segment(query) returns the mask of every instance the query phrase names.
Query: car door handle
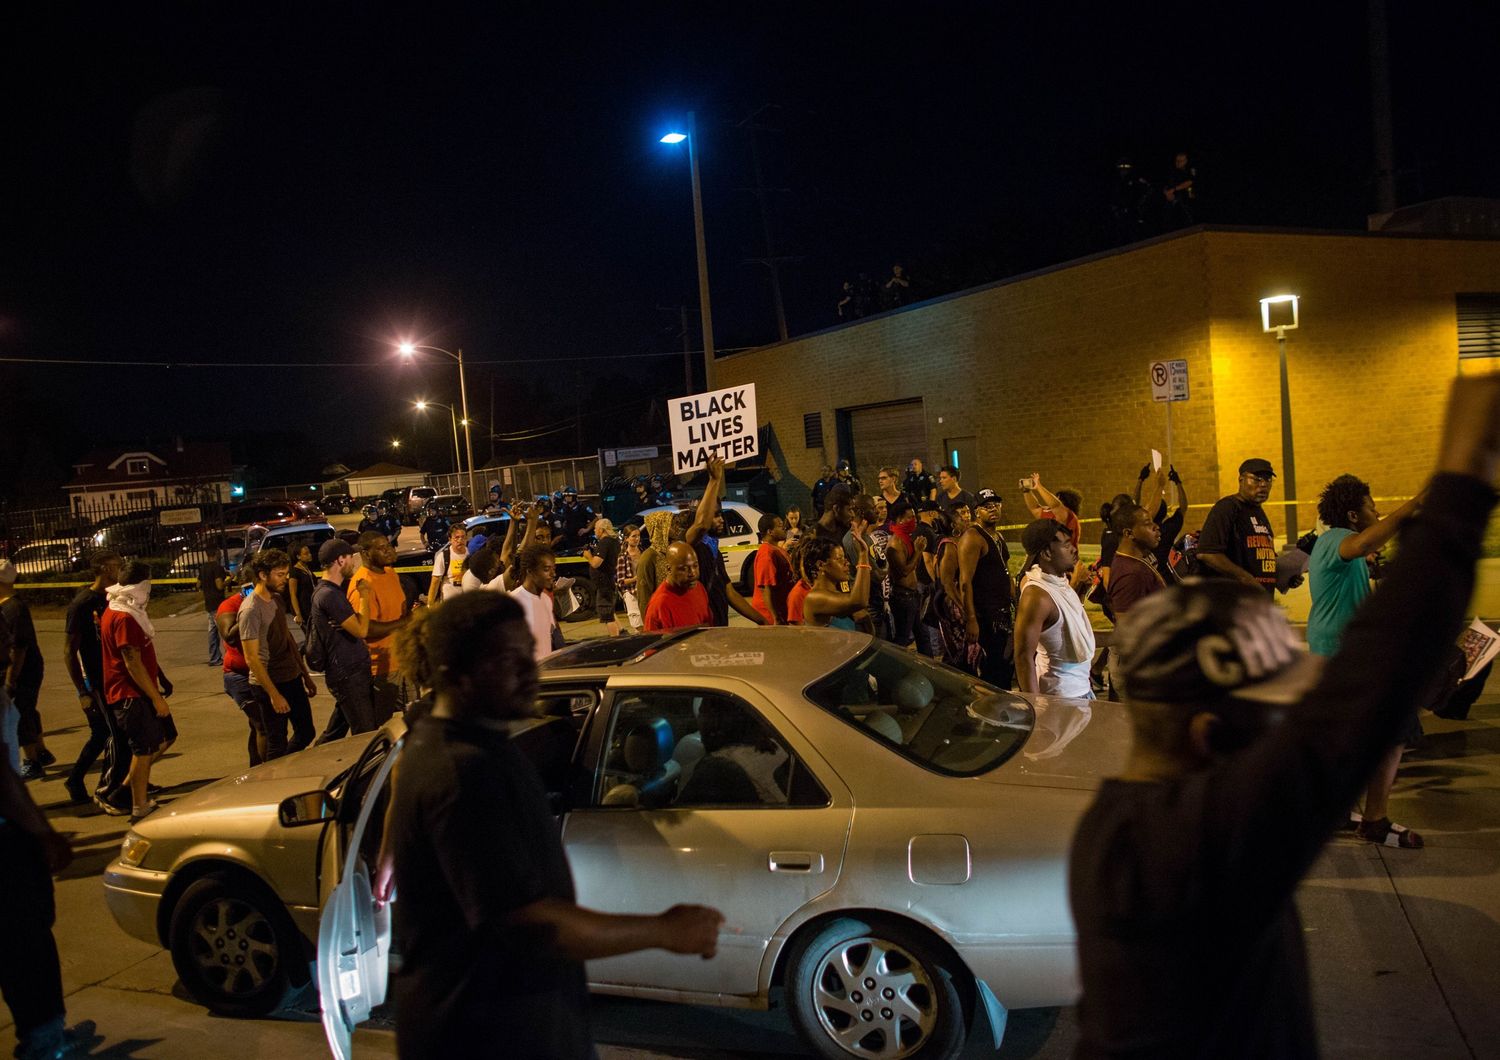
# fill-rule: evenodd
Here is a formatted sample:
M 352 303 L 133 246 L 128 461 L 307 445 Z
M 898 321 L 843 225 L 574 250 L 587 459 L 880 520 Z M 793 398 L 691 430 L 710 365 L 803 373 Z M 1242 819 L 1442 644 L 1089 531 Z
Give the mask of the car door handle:
M 811 874 L 820 874 L 824 867 L 823 857 L 820 853 L 805 851 L 771 851 L 768 856 L 768 867 L 771 872 Z

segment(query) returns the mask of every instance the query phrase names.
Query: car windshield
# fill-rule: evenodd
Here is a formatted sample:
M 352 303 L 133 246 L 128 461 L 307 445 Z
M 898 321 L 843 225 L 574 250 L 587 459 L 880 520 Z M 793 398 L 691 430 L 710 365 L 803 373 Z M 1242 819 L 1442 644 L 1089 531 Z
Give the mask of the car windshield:
M 889 644 L 878 643 L 850 662 L 807 688 L 807 699 L 911 760 L 937 773 L 971 777 L 992 770 L 1015 754 L 1025 743 L 1035 723 L 1035 714 L 1026 700 Z
M 662 640 L 662 633 L 646 633 L 585 641 L 549 655 L 540 665 L 541 670 L 613 665 L 622 663 L 647 650 Z

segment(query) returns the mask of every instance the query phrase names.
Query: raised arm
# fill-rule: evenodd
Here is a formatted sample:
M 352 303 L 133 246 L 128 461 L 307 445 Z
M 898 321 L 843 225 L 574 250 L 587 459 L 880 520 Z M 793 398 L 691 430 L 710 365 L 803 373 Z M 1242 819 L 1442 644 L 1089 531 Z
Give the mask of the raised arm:
M 1422 501 L 1420 493 L 1404 503 L 1389 515 L 1359 533 L 1348 535 L 1339 544 L 1339 557 L 1346 561 L 1378 551 L 1393 538 L 1403 523 L 1414 515 Z
M 694 522 L 687 531 L 685 539 L 689 545 L 696 545 L 712 528 L 723 490 L 725 466 L 721 460 L 711 459 L 707 466 L 709 478 L 704 494 L 698 505 Z

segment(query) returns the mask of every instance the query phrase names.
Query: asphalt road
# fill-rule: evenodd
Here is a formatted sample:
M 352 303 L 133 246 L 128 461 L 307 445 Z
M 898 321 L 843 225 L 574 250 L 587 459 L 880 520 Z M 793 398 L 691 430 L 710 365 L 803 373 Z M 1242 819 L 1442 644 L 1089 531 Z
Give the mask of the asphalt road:
M 1427 834 L 1429 846 L 1420 852 L 1382 850 L 1350 840 L 1336 840 L 1314 868 L 1300 895 L 1325 1056 L 1431 1058 L 1500 1056 L 1500 839 L 1500 689 L 1493 690 L 1465 724 L 1427 718 L 1428 742 L 1404 766 L 1393 803 L 1396 818 Z M 116 1058 L 286 1057 L 322 1055 L 322 1030 L 312 1012 L 250 1022 L 212 1017 L 183 995 L 166 952 L 121 933 L 104 906 L 98 877 L 125 833 L 124 820 L 65 805 L 61 769 L 28 789 L 75 846 L 76 860 L 57 882 L 58 927 L 70 1019 L 94 1019 L 104 1035 L 93 1056 Z M 598 998 L 593 1025 L 605 1060 L 640 1057 L 749 1058 L 809 1055 L 790 1029 L 782 1009 L 750 1012 Z M 182 739 L 154 772 L 171 799 L 239 768 L 244 756 L 244 722 L 221 690 L 219 671 L 204 664 L 207 618 L 183 600 L 187 615 L 158 621 L 158 650 L 177 687 L 173 702 Z M 41 701 L 50 745 L 61 763 L 70 763 L 87 734 L 60 662 L 61 622 L 49 619 L 38 622 L 49 672 Z M 1013 1012 L 1001 1057 L 1067 1057 L 1076 1038 L 1073 1011 Z M 393 1034 L 386 1026 L 362 1030 L 355 1040 L 359 1057 L 394 1056 Z M 14 1046 L 8 1010 L 0 1009 L 0 1054 Z M 331 703 L 325 693 L 313 700 L 320 728 Z M 598 629 L 591 621 L 568 626 L 570 640 Z M 497 1055 L 503 1055 L 504 1028 L 497 1028 Z

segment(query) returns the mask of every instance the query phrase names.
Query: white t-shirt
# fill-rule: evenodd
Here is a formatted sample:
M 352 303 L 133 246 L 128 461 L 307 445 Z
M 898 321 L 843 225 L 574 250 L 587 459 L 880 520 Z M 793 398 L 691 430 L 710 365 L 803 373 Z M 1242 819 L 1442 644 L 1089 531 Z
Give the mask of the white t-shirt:
M 522 586 L 512 591 L 510 595 L 515 598 L 525 612 L 534 639 L 534 659 L 540 661 L 552 653 L 552 632 L 555 625 L 552 598 L 545 594 L 537 595 Z
M 435 554 L 432 576 L 441 580 L 441 599 L 446 600 L 465 591 L 475 579 L 466 579 L 465 570 L 468 555 L 455 558 L 451 556 L 451 546 L 445 546 Z M 455 575 L 459 580 L 455 582 Z

